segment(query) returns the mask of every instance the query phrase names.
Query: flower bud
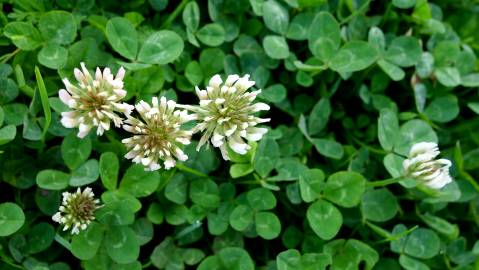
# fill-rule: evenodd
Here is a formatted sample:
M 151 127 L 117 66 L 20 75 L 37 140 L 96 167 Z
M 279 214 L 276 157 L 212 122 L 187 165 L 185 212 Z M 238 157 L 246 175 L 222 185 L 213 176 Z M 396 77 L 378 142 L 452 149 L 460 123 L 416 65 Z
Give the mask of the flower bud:
M 435 159 L 440 153 L 437 144 L 432 142 L 422 142 L 413 145 L 409 152 L 408 159 L 404 160 L 403 165 L 405 176 L 415 179 L 419 183 L 433 189 L 440 189 L 452 181 L 452 179 L 449 174 L 449 169 L 451 166 L 451 162 L 447 159 Z

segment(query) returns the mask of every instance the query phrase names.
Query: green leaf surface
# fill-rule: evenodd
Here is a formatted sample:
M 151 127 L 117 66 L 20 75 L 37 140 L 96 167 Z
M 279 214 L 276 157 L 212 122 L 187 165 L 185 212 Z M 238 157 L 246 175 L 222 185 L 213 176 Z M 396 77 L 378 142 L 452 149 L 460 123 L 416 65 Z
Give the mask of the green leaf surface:
M 420 58 L 422 52 L 418 38 L 413 37 L 401 36 L 392 40 L 385 54 L 385 59 L 391 63 L 401 67 L 407 67 L 412 66 L 416 64 Z
M 287 9 L 279 2 L 275 0 L 267 0 L 263 5 L 263 19 L 266 27 L 272 31 L 283 35 L 287 33 L 289 22 L 289 13 Z
M 332 204 L 326 201 L 319 200 L 309 206 L 307 212 L 307 217 L 309 224 L 317 236 L 325 240 L 329 240 L 335 237 L 339 231 L 341 227 L 343 222 L 343 218 L 341 212 Z
M 268 212 L 260 212 L 255 215 L 255 228 L 259 236 L 263 238 L 263 239 L 270 240 L 278 237 L 281 231 L 281 224 L 279 219 L 275 214 Z
M 363 194 L 365 190 L 365 185 L 366 179 L 362 175 L 355 172 L 349 172 L 344 171 L 340 172 L 337 172 L 329 176 L 325 184 L 324 189 L 324 197 L 329 200 L 343 207 L 353 207 L 357 205 L 360 201 Z
M 184 47 L 184 43 L 180 36 L 172 31 L 168 30 L 161 30 L 152 34 L 146 39 L 141 48 L 138 55 L 138 61 L 151 64 L 164 64 L 171 63 L 179 57 L 183 51 Z
M 0 236 L 8 236 L 14 233 L 20 229 L 23 225 L 25 221 L 25 215 L 22 209 L 15 203 L 6 202 L 1 204 L 0 205 Z
M 98 161 L 94 159 L 90 159 L 73 171 L 69 182 L 70 186 L 78 187 L 81 186 L 87 185 L 96 181 L 99 177 L 99 166 Z
M 129 167 L 123 176 L 120 183 L 119 189 L 126 192 L 131 194 L 136 197 L 146 197 L 155 192 L 160 182 L 160 175 L 156 172 L 151 172 L 145 171 L 143 166 L 134 164 Z
M 38 55 L 38 62 L 45 66 L 52 69 L 57 69 L 61 68 L 66 65 L 68 56 L 68 50 L 65 48 L 59 45 L 55 44 L 51 43 L 53 44 L 48 44 L 41 49 Z
M 379 222 L 383 222 L 391 219 L 395 216 L 399 209 L 398 201 L 394 195 L 388 190 L 384 188 L 379 189 L 366 191 L 363 196 L 361 200 L 361 211 L 364 217 L 372 221 Z
M 196 34 L 197 38 L 204 44 L 213 47 L 221 45 L 225 40 L 225 31 L 223 27 L 219 24 L 213 23 L 205 25 L 204 26 L 200 28 Z
M 130 228 L 125 226 L 116 226 L 107 231 L 105 237 L 105 245 L 106 251 L 110 258 L 114 261 L 120 264 L 124 264 L 134 262 L 138 258 L 140 251 L 140 247 L 134 231 Z
M 308 34 L 308 45 L 311 52 L 322 61 L 327 61 L 331 59 L 336 53 L 339 48 L 340 44 L 340 28 L 339 24 L 336 20 L 330 13 L 326 12 L 319 12 L 314 18 L 309 27 Z
M 132 23 L 128 20 L 124 18 L 118 17 L 110 19 L 106 25 L 106 36 L 113 49 L 121 55 L 126 58 L 131 60 L 135 60 L 138 50 L 138 35 Z
M 37 48 L 41 45 L 42 39 L 40 33 L 31 23 L 23 22 L 9 22 L 5 27 L 3 32 L 6 37 L 10 38 L 15 45 L 20 49 L 28 51 L 33 50 Z
M 290 53 L 289 51 L 289 47 L 287 43 L 285 38 L 280 36 L 268 35 L 263 40 L 263 46 L 265 51 L 267 55 L 273 59 L 284 59 L 288 57 Z
M 102 183 L 108 190 L 112 190 L 116 189 L 117 185 L 119 170 L 119 161 L 117 155 L 112 152 L 105 152 L 100 156 L 99 163 L 99 171 Z
M 319 169 L 309 169 L 302 172 L 299 179 L 299 183 L 302 200 L 306 202 L 311 202 L 319 198 L 321 194 L 323 188 L 324 182 L 325 177 L 323 171 Z
M 63 172 L 55 170 L 48 169 L 39 172 L 36 177 L 36 182 L 39 187 L 50 190 L 61 190 L 67 188 L 69 183 L 70 177 L 71 176 Z
M 94 222 L 89 225 L 88 229 L 84 231 L 80 234 L 76 235 L 72 238 L 71 246 L 71 250 L 74 256 L 82 260 L 90 260 L 96 255 L 99 248 L 102 242 L 104 235 L 104 230 L 100 224 Z
M 55 10 L 43 14 L 40 18 L 39 23 L 39 29 L 44 39 L 52 43 L 61 44 L 70 44 L 75 40 L 77 32 L 77 24 L 74 17 L 71 13 L 64 11 L 59 10 Z
M 263 188 L 255 188 L 257 189 L 250 190 L 247 194 L 247 199 L 250 206 L 254 209 L 258 211 L 265 210 L 273 209 L 276 205 L 277 201 L 276 202 L 276 198 L 274 195 L 270 190 Z
M 349 41 L 341 47 L 337 53 L 329 60 L 329 67 L 335 71 L 343 73 L 346 72 L 353 72 L 365 69 L 371 65 L 377 60 L 378 56 L 377 50 L 373 46 L 366 42 L 362 41 Z
M 76 169 L 89 158 L 92 149 L 91 139 L 87 138 L 82 139 L 78 138 L 74 132 L 73 132 L 64 138 L 61 144 L 61 149 L 62 157 L 66 164 L 70 169 Z

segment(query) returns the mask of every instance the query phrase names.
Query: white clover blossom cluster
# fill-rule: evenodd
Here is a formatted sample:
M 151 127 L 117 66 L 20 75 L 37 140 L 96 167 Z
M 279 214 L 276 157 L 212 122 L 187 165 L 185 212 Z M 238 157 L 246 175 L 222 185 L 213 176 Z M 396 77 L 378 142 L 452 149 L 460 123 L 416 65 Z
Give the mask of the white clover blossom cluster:
M 133 106 L 120 101 L 125 97 L 127 92 L 123 88 L 123 79 L 125 72 L 122 66 L 115 77 L 111 74 L 111 70 L 107 67 L 102 71 L 97 67 L 94 79 L 89 72 L 84 63 L 81 63 L 82 70 L 75 68 L 74 73 L 77 83 L 73 84 L 66 78 L 63 79 L 66 90 L 62 88 L 59 92 L 59 96 L 62 102 L 68 106 L 72 110 L 67 112 L 63 112 L 61 122 L 67 128 L 79 127 L 78 137 L 82 138 L 86 136 L 93 127 L 97 127 L 97 134 L 102 135 L 104 131 L 110 129 L 110 123 L 112 120 L 116 127 L 120 127 L 122 123 L 123 118 L 116 113 L 122 113 L 128 115 L 132 112 Z
M 257 127 L 258 124 L 270 121 L 270 118 L 260 118 L 254 115 L 256 113 L 260 111 L 266 111 L 270 109 L 269 105 L 260 102 L 253 103 L 255 99 L 262 90 L 248 91 L 256 82 L 249 80 L 249 74 L 242 77 L 235 75 L 229 75 L 224 83 L 219 75 L 214 75 L 210 80 L 206 90 L 201 90 L 196 86 L 196 93 L 200 100 L 199 106 L 183 105 L 181 106 L 193 112 L 198 124 L 193 129 L 193 133 L 200 132 L 204 132 L 198 144 L 197 150 L 210 141 L 213 146 L 220 148 L 224 160 L 229 160 L 227 149 L 228 145 L 234 152 L 243 155 L 251 148 L 246 141 L 259 141 L 268 130 L 264 128 Z
M 412 178 L 419 182 L 421 184 L 433 189 L 440 189 L 452 181 L 452 179 L 449 173 L 449 169 L 451 166 L 451 161 L 447 159 L 435 159 L 440 153 L 437 143 L 432 142 L 421 142 L 413 145 L 409 152 L 408 159 L 404 160 L 403 165 L 405 176 Z
M 101 207 L 99 200 L 94 198 L 94 194 L 91 188 L 87 187 L 82 192 L 79 187 L 76 192 L 71 193 L 67 192 L 62 193 L 63 198 L 62 200 L 62 204 L 59 208 L 59 211 L 53 215 L 52 220 L 63 225 L 63 231 L 70 229 L 72 234 L 79 234 L 81 230 L 85 230 L 91 222 L 95 219 L 94 212 Z
M 152 106 L 144 101 L 140 101 L 135 107 L 142 120 L 129 116 L 122 127 L 127 131 L 134 134 L 133 136 L 122 140 L 129 152 L 124 156 L 128 159 L 132 159 L 133 162 L 142 164 L 146 170 L 157 170 L 161 168 L 159 161 L 162 160 L 165 169 L 170 169 L 176 165 L 175 159 L 182 161 L 186 161 L 188 157 L 181 149 L 180 146 L 190 144 L 190 139 L 193 131 L 180 129 L 183 124 L 195 118 L 185 110 L 176 110 L 176 102 L 167 99 L 163 96 L 159 101 L 157 97 L 152 97 Z
M 229 75 L 224 83 L 219 75 L 213 75 L 205 91 L 195 87 L 199 100 L 199 105 L 182 105 L 163 97 L 159 100 L 154 96 L 151 105 L 142 100 L 134 106 L 120 101 L 127 95 L 123 87 L 124 68 L 120 68 L 115 78 L 108 67 L 102 71 L 97 67 L 94 79 L 90 74 L 83 62 L 80 70 L 75 68 L 74 73 L 78 83 L 74 85 L 66 79 L 63 80 L 66 88 L 59 91 L 59 97 L 72 111 L 63 112 L 61 122 L 67 128 L 79 128 L 78 137 L 82 138 L 86 136 L 93 127 L 97 127 L 97 134 L 102 135 L 105 130 L 109 130 L 111 120 L 117 128 L 122 126 L 124 130 L 131 132 L 133 136 L 122 140 L 129 152 L 124 157 L 136 163 L 141 164 L 148 170 L 152 171 L 162 168 L 169 169 L 175 166 L 177 160 L 184 161 L 189 157 L 182 151 L 182 146 L 190 143 L 191 136 L 198 132 L 204 132 L 197 146 L 198 152 L 204 144 L 210 143 L 221 150 L 222 156 L 225 160 L 229 160 L 228 153 L 228 148 L 239 154 L 246 154 L 251 147 L 247 142 L 260 140 L 268 129 L 256 126 L 271 119 L 256 117 L 257 112 L 270 110 L 269 104 L 254 101 L 261 90 L 248 91 L 255 83 L 248 76 Z M 182 129 L 183 124 L 196 119 L 197 125 L 190 130 Z M 137 111 L 139 118 L 131 116 L 133 109 Z

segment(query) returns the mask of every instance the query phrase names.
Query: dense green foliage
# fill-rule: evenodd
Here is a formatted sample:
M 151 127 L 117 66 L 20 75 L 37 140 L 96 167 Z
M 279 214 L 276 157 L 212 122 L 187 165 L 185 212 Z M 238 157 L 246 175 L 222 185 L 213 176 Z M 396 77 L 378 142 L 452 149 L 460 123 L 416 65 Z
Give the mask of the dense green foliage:
M 479 182 L 479 132 L 478 61 L 475 55 L 479 49 L 479 4 L 472 0 L 329 0 L 143 0 L 125 1 L 103 0 L 1 0 L 0 25 L 0 269 L 57 270 L 80 269 L 223 269 L 227 270 L 386 269 L 475 269 L 479 264 Z M 96 67 L 125 68 L 126 101 L 132 104 L 160 95 L 187 104 L 196 104 L 195 85 L 203 89 L 214 74 L 250 74 L 261 94 L 257 98 L 272 106 L 264 115 L 272 119 L 268 133 L 243 156 L 230 152 L 231 161 L 224 161 L 216 147 L 194 151 L 199 137 L 184 149 L 190 158 L 172 169 L 150 172 L 122 157 L 127 153 L 121 141 L 128 134 L 115 128 L 98 137 L 93 132 L 83 139 L 76 137 L 76 131 L 62 127 L 60 114 L 68 109 L 57 97 L 63 78 L 73 78 L 73 70 L 83 62 L 92 70 Z M 451 175 L 454 181 L 439 191 L 422 188 L 411 178 L 383 187 L 372 182 L 403 175 L 402 162 L 413 144 L 420 142 L 438 142 L 443 157 L 452 161 Z M 60 206 L 63 192 L 90 186 L 104 206 L 96 211 L 96 221 L 77 236 L 64 231 L 51 219 Z

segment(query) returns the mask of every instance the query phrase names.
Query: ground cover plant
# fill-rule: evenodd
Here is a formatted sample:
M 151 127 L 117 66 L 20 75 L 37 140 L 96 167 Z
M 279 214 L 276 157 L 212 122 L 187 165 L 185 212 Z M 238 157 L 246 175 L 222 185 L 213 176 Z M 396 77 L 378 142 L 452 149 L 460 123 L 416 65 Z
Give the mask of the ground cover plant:
M 57 270 L 80 269 L 201 269 L 249 270 L 366 269 L 476 269 L 479 265 L 479 184 L 476 180 L 479 167 L 479 74 L 476 53 L 479 48 L 479 4 L 471 0 L 395 0 L 391 1 L 353 0 L 142 0 L 127 1 L 61 0 L 2 0 L 0 20 L 0 269 Z

